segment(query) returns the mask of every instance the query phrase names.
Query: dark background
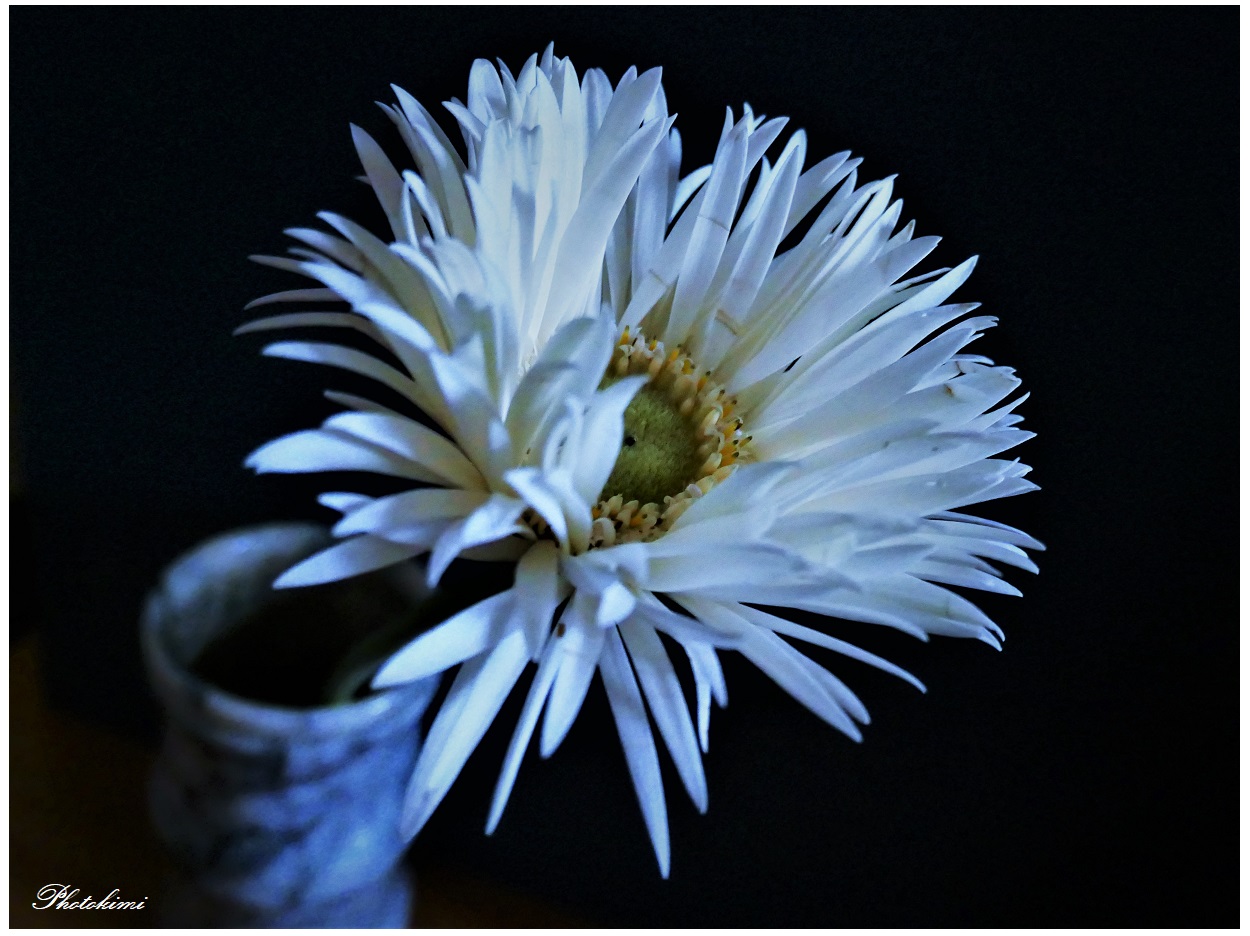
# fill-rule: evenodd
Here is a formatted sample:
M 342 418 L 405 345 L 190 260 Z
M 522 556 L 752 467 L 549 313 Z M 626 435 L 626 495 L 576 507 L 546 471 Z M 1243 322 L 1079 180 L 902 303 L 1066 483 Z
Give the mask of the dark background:
M 20 492 L 11 537 L 14 626 L 39 623 L 54 703 L 150 738 L 155 714 L 143 688 L 134 628 L 141 597 L 166 561 L 204 536 L 243 523 L 298 516 L 329 520 L 312 502 L 315 480 L 249 476 L 240 462 L 260 442 L 323 418 L 322 387 L 353 388 L 327 370 L 259 358 L 260 339 L 230 337 L 248 299 L 294 285 L 288 275 L 246 263 L 246 254 L 284 251 L 282 232 L 329 208 L 374 224 L 379 217 L 357 175 L 347 123 L 359 122 L 395 153 L 389 122 L 373 105 L 397 82 L 429 106 L 464 93 L 473 58 L 502 56 L 514 69 L 550 40 L 581 69 L 661 66 L 691 168 L 710 158 L 726 105 L 785 115 L 809 133 L 809 162 L 846 147 L 865 157 L 861 180 L 901 173 L 897 189 L 920 233 L 946 236 L 930 266 L 982 255 L 975 275 L 960 293 L 1003 321 L 976 349 L 1018 369 L 1034 397 L 1021 409 L 1038 438 L 1021 449 L 1043 491 L 986 509 L 1047 542 L 1040 577 L 1012 573 L 1027 597 L 981 602 L 1009 633 L 1005 651 L 939 638 L 928 645 L 879 629 L 838 625 L 839 631 L 909 668 L 929 685 L 927 696 L 855 663 L 828 658 L 875 716 L 861 747 L 818 722 L 751 668 L 729 659 L 730 707 L 713 715 L 709 815 L 697 816 L 665 763 L 674 852 L 672 880 L 660 881 L 600 688 L 551 762 L 530 754 L 499 832 L 482 836 L 492 786 L 520 701 L 515 697 L 414 849 L 511 884 L 605 923 L 630 925 L 1237 926 L 1237 388 L 1238 14 L 1234 10 L 650 9 L 137 10 L 18 8 L 11 11 L 11 383 Z

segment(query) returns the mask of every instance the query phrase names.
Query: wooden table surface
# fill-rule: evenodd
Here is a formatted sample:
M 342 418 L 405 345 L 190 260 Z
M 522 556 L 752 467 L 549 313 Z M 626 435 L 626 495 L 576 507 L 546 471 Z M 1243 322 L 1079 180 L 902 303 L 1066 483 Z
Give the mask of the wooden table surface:
M 145 801 L 147 777 L 155 752 L 132 739 L 48 708 L 39 687 L 36 640 L 28 637 L 12 650 L 10 665 L 10 927 L 141 927 L 158 925 L 155 911 L 169 873 L 169 863 L 148 822 Z M 481 927 L 564 927 L 588 925 L 571 913 L 459 869 L 432 866 L 427 859 L 413 864 L 419 890 L 411 926 L 440 928 Z M 62 911 L 34 909 L 35 894 L 48 883 L 66 883 L 99 900 L 117 887 L 120 901 L 148 898 L 144 911 Z

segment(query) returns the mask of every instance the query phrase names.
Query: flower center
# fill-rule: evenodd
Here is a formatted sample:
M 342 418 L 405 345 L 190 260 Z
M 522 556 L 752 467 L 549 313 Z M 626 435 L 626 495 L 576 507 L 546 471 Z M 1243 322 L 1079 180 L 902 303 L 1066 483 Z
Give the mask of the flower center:
M 637 500 L 641 503 L 662 502 L 665 495 L 681 490 L 698 476 L 703 462 L 694 429 L 681 414 L 670 393 L 648 384 L 637 393 L 624 413 L 624 438 L 621 450 L 604 490 L 606 495 L 619 494 L 626 501 Z
M 593 511 L 592 547 L 648 540 L 662 534 L 692 502 L 730 475 L 738 462 L 748 454 L 743 450 L 750 439 L 742 434 L 742 420 L 733 415 L 736 401 L 711 380 L 710 371 L 699 375 L 693 361 L 678 348 L 666 351 L 662 343 L 625 328 L 604 376 L 605 385 L 628 375 L 644 375 L 649 378 L 624 412 L 624 439 L 618 458 Z

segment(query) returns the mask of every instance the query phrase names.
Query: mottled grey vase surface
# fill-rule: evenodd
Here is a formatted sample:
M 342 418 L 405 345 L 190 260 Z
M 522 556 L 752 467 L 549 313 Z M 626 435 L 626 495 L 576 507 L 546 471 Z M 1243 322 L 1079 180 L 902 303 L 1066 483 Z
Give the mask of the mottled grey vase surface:
M 277 574 L 330 542 L 323 527 L 284 523 L 241 530 L 211 539 L 174 562 L 150 597 L 142 618 L 142 640 L 150 681 L 166 713 L 165 741 L 152 776 L 149 801 L 156 829 L 199 896 L 180 901 L 209 925 L 296 926 L 404 926 L 408 909 L 406 877 L 394 873 L 408 843 L 400 835 L 400 802 L 419 747 L 419 721 L 437 685 L 434 678 L 337 706 L 298 708 L 262 703 L 233 695 L 197 677 L 193 664 L 206 648 L 290 597 L 270 587 Z M 400 572 L 377 576 L 326 597 L 330 624 L 342 616 L 344 628 L 360 627 L 363 618 L 418 595 L 420 587 Z M 302 640 L 289 641 L 290 665 L 299 671 Z M 203 909 L 217 901 L 216 912 Z

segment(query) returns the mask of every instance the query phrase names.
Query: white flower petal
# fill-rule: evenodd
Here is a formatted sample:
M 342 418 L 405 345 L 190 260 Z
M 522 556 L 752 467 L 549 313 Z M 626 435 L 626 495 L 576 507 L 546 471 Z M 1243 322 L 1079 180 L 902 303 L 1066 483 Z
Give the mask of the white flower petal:
M 759 451 L 764 457 L 796 459 L 813 451 L 826 441 L 853 434 L 885 421 L 892 421 L 899 411 L 894 405 L 944 363 L 976 333 L 975 326 L 957 325 L 895 362 L 884 367 L 798 417 L 787 421 L 770 422 L 771 415 L 768 411 L 757 414 L 760 423 L 753 434 Z M 898 418 L 914 417 L 912 412 L 902 412 Z
M 591 189 L 583 191 L 583 198 L 564 235 L 556 263 L 556 275 L 548 301 L 550 311 L 539 334 L 540 339 L 546 339 L 564 320 L 585 313 L 587 299 L 598 301 L 593 291 L 598 287 L 602 257 L 613 222 L 648 157 L 671 126 L 667 119 L 656 118 L 643 125 L 611 158 L 610 163 L 595 181 Z
M 694 554 L 684 550 L 667 552 L 664 537 L 653 544 L 647 584 L 652 590 L 662 592 L 719 590 L 723 593 L 744 587 L 748 590 L 758 581 L 794 579 L 808 574 L 809 566 L 796 554 L 768 543 L 736 544 L 706 543 L 702 552 Z
M 711 164 L 707 164 L 692 171 L 677 183 L 673 200 L 673 205 L 668 221 L 672 221 L 691 198 L 705 185 L 711 174 L 713 168 Z
M 248 456 L 244 464 L 259 473 L 298 473 L 328 471 L 365 471 L 424 482 L 437 482 L 441 478 L 417 462 L 364 440 L 338 433 L 319 429 L 296 432 L 267 443 Z
M 558 671 L 559 654 L 556 648 L 556 641 L 552 640 L 545 647 L 539 667 L 527 696 L 507 751 L 495 789 L 486 826 L 486 834 L 493 834 L 498 825 L 514 784 L 522 760 Z
M 851 159 L 849 150 L 827 157 L 803 173 L 796 185 L 793 199 L 783 232 L 783 236 L 787 235 L 814 209 L 816 205 L 862 163 L 860 158 Z
M 504 111 L 505 104 L 504 95 L 498 72 L 490 62 L 484 59 L 479 59 L 474 61 L 470 71 L 468 94 L 468 111 L 484 124 Z
M 475 376 L 446 355 L 436 354 L 429 357 L 430 367 L 448 411 L 451 424 L 446 426 L 456 442 L 492 486 L 500 480 L 511 455 L 511 443 L 506 430 L 496 413 L 495 405 Z
M 833 491 L 811 502 L 812 509 L 841 510 L 867 507 L 885 513 L 923 516 L 981 502 L 1036 490 L 1037 486 L 1019 477 L 1029 470 L 1026 466 L 997 459 L 988 459 L 947 472 L 919 475 L 852 486 Z
M 319 312 L 311 311 L 278 315 L 255 320 L 235 329 L 234 334 L 239 335 L 291 327 L 345 327 L 359 331 L 380 342 L 384 341 L 383 337 L 368 319 L 357 314 L 340 312 Z
M 357 151 L 369 182 L 390 222 L 396 238 L 403 236 L 403 227 L 400 217 L 400 208 L 403 183 L 399 174 L 375 140 L 364 130 L 352 123 L 351 130 Z
M 525 629 L 532 653 L 536 655 L 544 645 L 551 630 L 553 615 L 559 605 L 570 593 L 571 587 L 559 574 L 559 550 L 551 541 L 539 541 L 528 549 L 518 562 L 515 581 L 516 611 Z
M 374 688 L 385 688 L 420 679 L 446 670 L 457 664 L 486 652 L 498 644 L 517 627 L 515 613 L 516 602 L 513 592 L 507 591 L 486 599 L 456 614 L 417 637 L 392 655 L 378 671 L 371 682 Z
M 410 379 L 393 368 L 362 352 L 353 349 L 331 344 L 287 341 L 268 345 L 261 353 L 266 356 L 331 365 L 370 377 L 409 399 L 413 399 L 415 387 Z
M 561 498 L 552 488 L 551 484 L 537 469 L 515 469 L 505 475 L 506 480 L 529 505 L 533 509 L 541 516 L 551 529 L 552 533 L 564 549 L 568 548 L 568 527 Z
M 414 318 L 408 311 L 389 302 L 363 301 L 354 305 L 355 311 L 366 318 L 386 337 L 388 346 L 414 374 L 423 377 L 428 371 L 427 356 L 439 350 L 447 343 L 446 333 L 437 310 L 427 311 L 424 324 Z
M 588 542 L 591 522 L 590 507 L 572 488 L 571 479 L 558 473 L 545 473 L 535 468 L 521 468 L 506 472 L 505 479 L 517 492 L 550 526 L 562 548 L 578 551 L 584 550 Z
M 365 275 L 360 275 L 349 269 L 324 259 L 306 261 L 301 267 L 304 275 L 321 282 L 354 308 L 372 303 L 385 304 L 389 298 L 384 288 Z M 362 257 L 362 265 L 368 266 Z
M 691 799 L 701 814 L 707 811 L 707 787 L 699 748 L 694 729 L 676 673 L 661 641 L 653 628 L 635 617 L 620 624 L 619 632 L 627 649 L 651 713 Z
M 793 637 L 836 652 L 872 666 L 907 681 L 922 692 L 926 691 L 924 684 L 911 674 L 876 655 L 863 650 L 849 643 L 748 606 L 740 605 L 737 610 L 748 621 L 767 628 L 781 635 Z
M 352 272 L 358 273 L 363 272 L 366 264 L 365 258 L 358 249 L 346 241 L 320 230 L 308 228 L 287 228 L 284 233 L 312 248 L 312 252 L 303 252 L 301 256 L 312 256 L 318 259 L 328 259 Z
M 713 164 L 712 174 L 707 184 L 678 279 L 665 340 L 675 342 L 690 331 L 713 279 L 728 237 L 747 169 L 746 161 L 748 132 L 744 122 L 740 122 L 722 143 Z
M 637 605 L 637 599 L 629 588 L 618 582 L 614 582 L 596 596 L 595 623 L 601 627 L 610 627 L 623 621 L 633 612 Z
M 640 693 L 619 635 L 610 629 L 599 665 L 610 705 L 632 779 L 657 858 L 662 878 L 668 878 L 670 869 L 670 845 L 665 802 L 657 752 Z
M 646 378 L 641 375 L 618 380 L 592 397 L 581 425 L 580 438 L 569 442 L 579 447 L 578 458 L 573 476 L 572 485 L 578 495 L 589 504 L 597 501 L 620 453 L 624 434 L 624 412 L 637 393 L 646 384 Z
M 573 597 L 556 628 L 556 648 L 558 669 L 546 709 L 540 740 L 540 753 L 543 758 L 549 757 L 563 740 L 581 707 L 604 645 L 605 630 L 594 623 L 595 603 L 593 597 L 577 592 Z
M 624 272 L 630 280 L 636 281 L 645 275 L 646 268 L 662 243 L 668 224 L 672 198 L 669 179 L 671 171 L 680 160 L 680 138 L 676 130 L 670 130 L 666 139 L 659 144 L 644 166 L 630 199 L 632 211 L 626 210 L 618 220 L 619 248 L 624 254 L 627 262 Z M 661 93 L 646 116 L 651 117 L 666 112 Z M 621 302 L 614 310 L 619 314 L 623 312 L 628 302 L 628 292 L 621 291 Z
M 644 121 L 653 100 L 660 89 L 662 70 L 654 67 L 633 79 L 628 72 L 612 96 L 598 125 L 593 148 L 587 156 L 583 178 L 583 189 L 592 187 L 610 171 L 615 156 L 622 150 Z
M 1017 597 L 1021 597 L 1023 593 L 1002 579 L 1000 575 L 995 571 L 967 567 L 967 560 L 960 556 L 951 561 L 934 556 L 919 564 L 912 570 L 914 574 L 928 581 Z
M 360 396 L 339 391 L 327 390 L 322 393 L 329 400 L 354 411 L 380 414 L 394 416 L 399 415 L 395 410 Z
M 463 163 L 439 127 L 421 104 L 400 88 L 392 86 L 407 122 L 405 139 L 418 162 L 424 177 L 433 183 L 431 187 L 438 198 L 440 207 L 452 235 L 472 240 L 474 228 L 471 212 L 462 182 L 465 170 Z M 401 131 L 406 129 L 401 123 Z
M 603 317 L 595 318 L 577 318 L 563 325 L 545 346 L 534 364 L 521 380 L 508 409 L 506 424 L 519 456 L 549 434 L 552 423 L 559 417 L 564 398 L 583 395 L 596 384 L 605 370 L 611 354 L 612 324 Z
M 444 533 L 440 535 L 431 553 L 427 573 L 428 583 L 432 586 L 438 582 L 448 565 L 464 550 L 496 541 L 523 531 L 518 522 L 525 505 L 511 497 L 500 494 L 491 494 L 485 502 L 470 514 L 450 524 Z
M 334 290 L 327 288 L 303 288 L 301 289 L 286 290 L 264 296 L 249 302 L 244 308 L 248 310 L 267 304 L 286 302 L 332 302 L 339 301 L 340 297 Z
M 420 548 L 395 543 L 365 534 L 337 544 L 301 562 L 284 572 L 274 583 L 274 588 L 287 588 L 314 585 L 344 579 L 385 567 L 412 557 L 421 552 Z
M 690 662 L 696 685 L 698 716 L 698 730 L 701 749 L 706 755 L 709 745 L 710 701 L 714 696 L 720 708 L 726 707 L 728 699 L 724 676 L 714 649 L 704 644 L 692 642 L 683 644 Z
M 340 513 L 345 514 L 364 506 L 371 502 L 372 498 L 359 494 L 344 492 L 327 492 L 318 496 L 318 503 Z
M 406 835 L 413 836 L 420 830 L 443 798 L 491 723 L 525 667 L 528 657 L 523 634 L 514 630 L 475 666 L 454 703 L 449 706 L 446 702 L 433 723 L 418 760 L 404 803 L 403 827 Z M 465 664 L 460 671 L 462 676 L 472 664 Z
M 746 510 L 766 503 L 782 484 L 797 473 L 797 466 L 788 462 L 775 461 L 741 465 L 728 479 L 694 502 L 682 515 L 674 526 L 674 530 L 691 528 L 706 521 L 728 518 L 740 518 Z
M 327 430 L 335 430 L 387 449 L 427 470 L 437 482 L 483 491 L 487 487 L 478 469 L 465 455 L 462 450 L 443 436 L 403 416 L 368 413 L 346 413 L 331 417 L 322 426 Z
M 659 631 L 668 635 L 684 645 L 701 644 L 720 649 L 735 649 L 741 639 L 737 632 L 719 630 L 705 622 L 670 610 L 649 593 L 643 592 L 639 597 L 635 615 Z
M 832 691 L 836 685 L 817 675 L 817 671 L 832 676 L 769 630 L 751 624 L 734 608 L 711 601 L 683 596 L 679 600 L 695 615 L 730 627 L 736 622 L 741 626 L 744 639 L 738 650 L 787 692 L 816 715 L 854 740 L 862 741 L 862 733 L 846 712 L 846 705 L 854 696 L 840 698 Z
M 854 335 L 823 353 L 815 351 L 803 356 L 798 365 L 784 375 L 774 400 L 763 401 L 775 419 L 780 419 L 797 414 L 829 398 L 834 392 L 851 386 L 888 363 L 897 360 L 932 332 L 976 308 L 976 302 L 958 305 L 940 306 L 922 312 L 900 315 L 890 311 Z
M 466 517 L 487 501 L 489 495 L 482 491 L 470 491 L 440 488 L 424 488 L 379 498 L 345 516 L 334 528 L 334 535 L 339 536 L 369 532 L 391 538 L 388 532 L 435 521 L 445 521 Z
M 782 236 L 783 223 L 791 203 L 803 158 L 802 136 L 796 133 L 794 145 L 788 147 L 767 185 L 762 177 L 752 195 L 752 202 L 762 190 L 763 205 L 757 218 L 748 227 L 736 226 L 725 256 L 734 263 L 723 265 L 723 284 L 718 290 L 714 283 L 711 288 L 717 296 L 714 315 L 708 317 L 709 326 L 719 322 L 722 342 L 719 346 L 704 344 L 700 358 L 704 366 L 713 367 L 719 364 L 723 353 L 736 337 L 741 323 L 745 321 L 767 273 Z M 735 253 L 735 237 L 741 240 Z

